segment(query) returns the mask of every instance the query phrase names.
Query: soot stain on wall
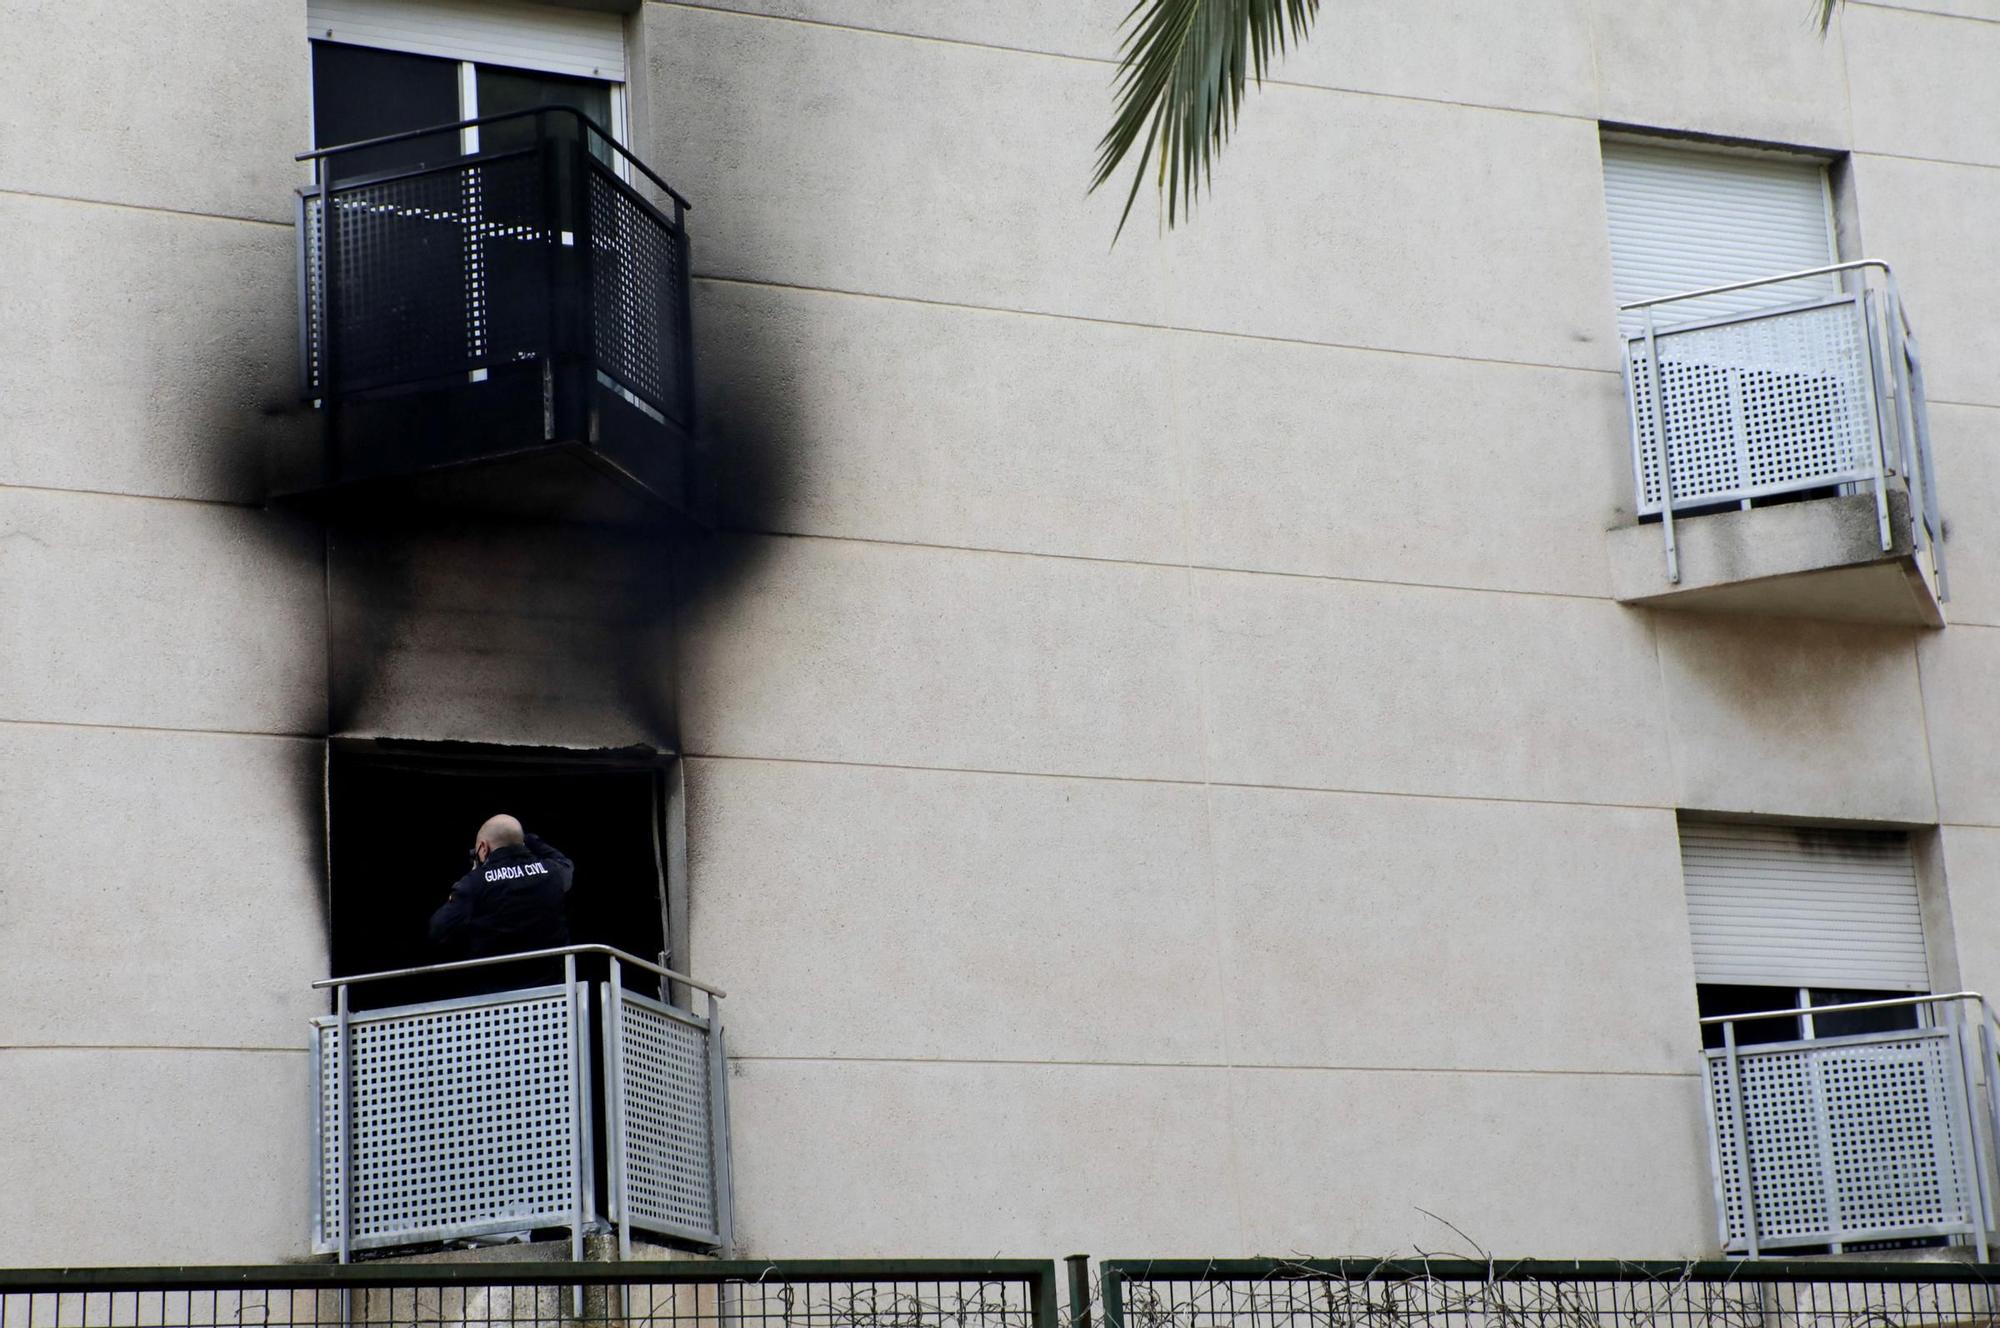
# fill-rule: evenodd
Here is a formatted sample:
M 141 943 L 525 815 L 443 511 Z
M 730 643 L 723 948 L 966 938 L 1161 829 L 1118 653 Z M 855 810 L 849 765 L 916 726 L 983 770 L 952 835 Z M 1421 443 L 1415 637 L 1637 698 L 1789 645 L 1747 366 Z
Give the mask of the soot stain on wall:
M 559 510 L 522 518 L 345 512 L 327 522 L 329 622 L 327 732 L 598 746 L 645 743 L 671 750 L 679 745 L 675 641 L 692 608 L 738 593 L 769 543 L 753 536 L 780 528 L 794 492 L 803 441 L 796 402 L 800 346 L 788 337 L 738 325 L 725 336 L 707 337 L 696 300 L 700 424 L 687 452 L 688 513 L 656 505 L 617 525 L 570 521 Z

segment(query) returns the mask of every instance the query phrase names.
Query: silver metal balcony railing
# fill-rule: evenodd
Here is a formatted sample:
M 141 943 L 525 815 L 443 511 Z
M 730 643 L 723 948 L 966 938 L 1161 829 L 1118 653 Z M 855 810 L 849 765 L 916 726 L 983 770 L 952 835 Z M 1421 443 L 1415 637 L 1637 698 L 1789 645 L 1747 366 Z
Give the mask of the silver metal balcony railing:
M 1940 600 L 1947 597 L 1921 359 L 1893 274 L 1885 262 L 1860 260 L 1638 301 L 1621 306 L 1627 333 L 1626 376 L 1638 515 L 1662 518 L 1669 581 L 1681 580 L 1674 517 L 1687 509 L 1839 486 L 1874 492 L 1883 550 L 1894 547 L 1888 491 L 1892 482 L 1908 491 L 1913 547 L 1927 556 Z M 1776 307 L 1741 309 L 1740 294 L 1780 286 L 1824 292 Z
M 718 989 L 608 946 L 578 946 L 323 980 L 313 987 L 334 990 L 335 1014 L 314 1020 L 313 1093 L 318 1119 L 313 1175 L 313 1248 L 346 1261 L 356 1251 L 547 1227 L 568 1227 L 575 1259 L 582 1257 L 585 1229 L 598 1218 L 592 1121 L 601 1118 L 606 1134 L 607 1218 L 616 1224 L 621 1254 L 629 1257 L 635 1228 L 728 1251 L 732 1240 L 726 1069 Z M 564 979 L 557 984 L 360 1012 L 351 1009 L 350 987 L 387 980 L 560 958 Z M 578 977 L 579 956 L 602 956 L 609 980 L 595 984 L 600 1019 L 592 1021 L 592 985 Z M 661 979 L 660 1001 L 623 988 L 628 965 Z M 703 1014 L 669 1003 L 671 983 L 704 993 Z M 594 1104 L 593 1040 L 602 1058 L 602 1114 Z
M 1721 1028 L 1725 1045 L 1705 1052 L 1712 1167 L 1720 1233 L 1725 1250 L 1757 1257 L 1771 1250 L 1830 1245 L 1836 1254 L 1853 1244 L 1930 1237 L 1972 1244 L 1986 1263 L 2000 1178 L 1995 1169 L 1995 1145 L 2000 1139 L 2000 1097 L 1995 1097 L 1996 1025 L 1993 1012 L 1979 993 L 1961 992 L 1705 1018 L 1702 1025 Z M 1741 1046 L 1736 1025 L 1748 1022 L 1898 1008 L 1926 1011 L 1923 1028 Z

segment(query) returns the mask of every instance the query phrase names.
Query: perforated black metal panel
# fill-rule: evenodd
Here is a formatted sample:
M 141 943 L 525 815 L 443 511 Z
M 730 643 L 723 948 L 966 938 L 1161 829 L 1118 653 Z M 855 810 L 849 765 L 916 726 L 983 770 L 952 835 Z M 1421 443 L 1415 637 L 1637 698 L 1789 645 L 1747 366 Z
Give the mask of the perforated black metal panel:
M 331 334 L 337 384 L 348 391 L 424 381 L 541 355 L 547 346 L 548 229 L 543 223 L 543 194 L 538 156 L 523 153 L 337 189 L 331 194 Z
M 590 278 L 594 320 L 594 350 L 600 370 L 669 419 L 683 422 L 684 383 L 681 338 L 687 275 L 681 271 L 682 249 L 678 233 L 597 163 L 591 163 L 589 183 Z

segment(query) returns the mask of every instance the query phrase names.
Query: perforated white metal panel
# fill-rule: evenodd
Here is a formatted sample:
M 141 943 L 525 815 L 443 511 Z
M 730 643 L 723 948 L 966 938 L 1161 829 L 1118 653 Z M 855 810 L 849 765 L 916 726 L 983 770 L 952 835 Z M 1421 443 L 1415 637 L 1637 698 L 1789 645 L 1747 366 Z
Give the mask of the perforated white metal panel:
M 521 0 L 307 0 L 308 37 L 446 58 L 624 82 L 626 77 L 622 20 L 617 14 L 596 13 Z
M 1772 495 L 1873 478 L 1879 463 L 1878 428 L 1867 332 L 1858 298 L 1847 296 L 1790 311 L 1750 315 L 1656 335 L 1660 400 L 1655 403 L 1652 364 L 1643 337 L 1627 344 L 1639 511 L 1654 514 L 1661 509 L 1658 437 L 1663 414 L 1675 509 Z
M 359 1017 L 352 1022 L 352 1244 L 358 1248 L 569 1223 L 573 1212 L 574 1034 L 569 1004 L 562 988 L 542 988 L 498 1000 L 476 998 Z M 322 1188 L 315 1243 L 323 1250 L 336 1247 L 343 1171 L 338 1128 L 339 1032 L 333 1020 L 316 1021 L 319 1064 Z
M 1751 1215 L 1742 1184 L 1746 1160 L 1759 1244 L 1765 1247 L 1966 1232 L 1978 1221 L 1966 1140 L 1958 1033 L 1949 1028 L 1823 1043 L 1791 1043 L 1740 1050 L 1741 1103 L 1732 1105 L 1726 1052 L 1707 1053 L 1722 1234 L 1729 1249 L 1747 1249 Z
M 1613 138 L 1602 142 L 1604 181 L 1615 296 L 1618 305 L 1714 286 L 1761 279 L 1836 262 L 1825 163 L 1815 159 L 1695 149 Z M 1831 276 L 1669 305 L 1662 311 L 1668 322 L 1694 321 L 1801 302 L 1834 293 L 1839 287 Z M 1623 313 L 1620 326 L 1629 336 L 1640 330 L 1637 315 Z
M 625 1186 L 621 1198 L 626 1220 L 635 1227 L 714 1241 L 719 1226 L 714 1179 L 708 1032 L 689 1017 L 631 993 L 624 993 L 618 1026 Z
M 1926 992 L 1930 985 L 1915 868 L 1907 835 L 1894 832 L 1852 831 L 1688 819 L 1679 828 L 1697 982 L 1745 985 Z

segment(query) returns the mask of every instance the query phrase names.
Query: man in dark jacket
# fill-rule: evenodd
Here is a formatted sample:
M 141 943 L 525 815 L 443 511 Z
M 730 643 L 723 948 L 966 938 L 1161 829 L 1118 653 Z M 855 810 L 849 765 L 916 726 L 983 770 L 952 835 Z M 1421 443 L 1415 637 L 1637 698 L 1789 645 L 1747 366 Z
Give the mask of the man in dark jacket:
M 514 816 L 495 815 L 481 825 L 472 855 L 473 868 L 453 886 L 448 901 L 432 917 L 429 930 L 432 943 L 451 952 L 454 958 L 483 958 L 569 945 L 565 897 L 572 881 L 573 864 L 563 853 L 523 829 Z

